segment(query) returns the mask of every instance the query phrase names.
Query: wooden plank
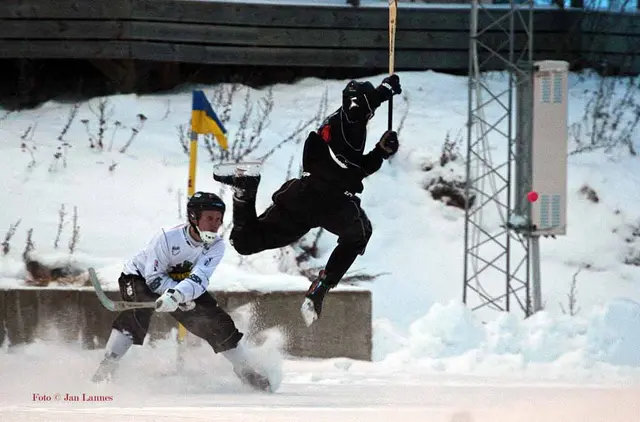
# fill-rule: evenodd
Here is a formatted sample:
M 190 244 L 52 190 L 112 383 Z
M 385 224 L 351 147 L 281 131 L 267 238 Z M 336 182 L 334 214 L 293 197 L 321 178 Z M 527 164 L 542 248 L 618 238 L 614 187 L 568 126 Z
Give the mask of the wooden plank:
M 101 58 L 122 59 L 131 58 L 154 61 L 256 65 L 327 66 L 350 67 L 368 67 L 382 65 L 389 62 L 387 48 L 368 49 L 354 48 L 315 48 L 256 46 L 247 47 L 212 45 L 201 45 L 135 41 L 41 40 L 7 40 L 0 43 L 0 57 L 51 58 L 80 58 L 97 59 Z M 453 49 L 400 49 L 396 50 L 396 62 L 399 69 L 453 68 L 458 65 L 467 68 L 461 57 L 468 61 L 468 52 L 467 48 Z M 549 46 L 546 50 L 539 45 L 535 52 L 546 57 L 562 51 Z M 455 64 L 447 63 L 453 60 Z
M 312 30 L 301 28 L 257 28 L 221 25 L 184 24 L 156 22 L 131 22 L 131 40 L 162 41 L 177 43 L 196 43 L 222 45 L 288 47 L 373 48 L 388 49 L 388 30 L 350 29 L 337 30 L 320 28 Z M 403 31 L 396 34 L 396 49 L 415 49 L 426 50 L 461 49 L 466 50 L 469 46 L 469 33 L 442 31 Z M 543 49 L 558 45 L 558 40 L 567 38 L 567 34 L 557 33 L 541 33 L 536 38 L 536 47 Z M 490 46 L 498 46 L 509 39 L 504 33 L 489 32 L 481 37 L 482 41 Z M 517 46 L 524 45 L 526 38 L 525 33 L 518 33 L 515 41 Z
M 115 39 L 126 38 L 128 34 L 129 23 L 121 21 L 115 21 L 111 20 L 105 21 L 65 20 L 0 20 L 0 39 Z
M 622 35 L 640 36 L 640 14 L 602 12 L 598 13 L 592 12 L 586 12 L 581 19 L 581 31 L 589 33 L 601 33 L 605 32 L 609 34 Z
M 261 4 L 210 2 L 195 0 L 132 0 L 132 18 L 136 20 L 237 25 L 256 27 L 321 28 L 344 29 L 388 29 L 388 8 L 384 7 L 361 7 L 355 8 L 347 6 L 302 6 L 279 4 Z M 470 9 L 463 7 L 421 7 L 404 4 L 399 9 L 397 27 L 398 33 L 407 30 L 456 30 L 469 33 L 470 23 Z M 561 31 L 577 16 L 575 13 L 552 10 L 543 10 L 534 13 L 536 31 Z M 496 16 L 506 13 L 507 8 L 491 11 L 492 16 L 483 12 L 479 17 L 481 27 L 485 26 Z M 521 29 L 520 19 L 515 19 L 516 29 Z M 502 28 L 509 29 L 506 21 Z
M 305 49 L 249 47 L 240 49 L 232 46 L 213 46 L 152 43 L 132 43 L 132 51 L 134 56 L 142 60 L 175 61 L 193 63 L 228 65 L 238 64 L 251 65 L 308 66 L 361 67 L 367 68 L 388 66 L 388 53 L 380 50 L 315 49 L 309 48 Z M 452 53 L 448 52 L 408 52 L 404 54 L 397 52 L 396 61 L 399 67 L 407 65 L 412 69 L 422 68 L 426 61 L 430 61 L 434 65 L 443 64 L 447 62 L 444 58 L 451 55 L 457 56 L 457 60 L 463 56 L 468 63 L 467 52 Z
M 131 52 L 128 42 L 120 41 L 65 41 L 25 40 L 21 41 L 17 40 L 7 40 L 0 42 L 0 58 L 36 58 L 85 59 L 89 58 L 96 59 L 102 58 L 115 59 L 126 59 L 131 58 Z
M 598 69 L 602 69 L 602 65 L 606 63 L 611 72 L 616 75 L 632 75 L 637 76 L 640 72 L 640 55 L 635 55 L 633 56 L 621 54 L 591 53 L 582 54 L 582 58 L 585 63 L 589 63 L 593 65 Z
M 582 37 L 582 43 L 581 50 L 586 53 L 599 53 L 629 55 L 640 55 L 640 36 L 633 37 L 633 36 L 602 34 L 584 34 Z
M 385 69 L 388 64 L 388 51 L 382 50 L 292 48 L 275 47 L 271 48 L 261 47 L 253 47 L 239 48 L 231 46 L 214 46 L 175 44 L 167 44 L 148 42 L 133 42 L 132 47 L 132 55 L 138 59 L 154 61 L 175 61 L 179 62 L 228 65 L 241 64 L 245 65 L 288 66 L 323 66 Z M 432 51 L 402 50 L 396 52 L 396 65 L 398 69 L 409 70 L 438 69 L 466 69 L 468 65 L 468 52 L 463 50 L 455 51 L 450 50 Z M 557 58 L 562 53 L 544 52 L 544 58 Z
M 131 0 L 15 0 L 8 0 L 0 2 L 0 18 L 18 18 L 22 19 L 31 18 L 45 19 L 50 18 L 83 19 L 125 19 L 131 16 Z

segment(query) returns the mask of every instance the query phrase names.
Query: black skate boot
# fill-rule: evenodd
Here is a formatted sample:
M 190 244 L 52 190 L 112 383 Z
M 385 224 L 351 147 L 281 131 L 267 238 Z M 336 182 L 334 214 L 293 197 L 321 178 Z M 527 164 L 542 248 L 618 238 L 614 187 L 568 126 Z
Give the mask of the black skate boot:
M 238 167 L 233 175 L 216 174 L 214 171 L 213 177 L 216 181 L 233 187 L 234 195 L 237 199 L 244 200 L 255 198 L 261 177 L 258 173 L 257 175 L 248 174 L 240 167 Z
M 100 364 L 98 368 L 94 374 L 92 378 L 92 382 L 97 383 L 109 383 L 112 379 L 115 372 L 119 364 L 118 360 L 115 355 L 106 355 Z
M 233 370 L 238 377 L 244 385 L 247 385 L 256 390 L 271 393 L 273 392 L 269 380 L 266 376 L 260 374 L 253 369 L 247 366 L 234 366 Z
M 322 309 L 323 300 L 327 292 L 333 287 L 325 283 L 326 276 L 324 270 L 320 272 L 320 273 L 317 279 L 312 283 L 307 292 L 301 308 L 301 313 L 307 327 L 310 327 L 320 316 Z

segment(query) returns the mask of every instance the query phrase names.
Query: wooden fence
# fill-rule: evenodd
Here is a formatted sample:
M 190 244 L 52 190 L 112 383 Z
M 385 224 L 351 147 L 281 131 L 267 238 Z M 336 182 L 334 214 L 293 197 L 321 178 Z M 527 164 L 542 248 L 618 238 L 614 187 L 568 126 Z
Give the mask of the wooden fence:
M 333 67 L 384 70 L 388 62 L 388 15 L 386 2 L 364 3 L 360 7 L 323 5 L 321 0 L 306 6 L 272 3 L 228 3 L 221 1 L 175 0 L 13 0 L 0 2 L 0 58 L 136 60 L 224 65 L 308 67 Z M 573 63 L 587 65 L 604 61 L 639 72 L 640 64 L 636 52 L 640 50 L 640 14 L 625 15 L 545 8 L 534 12 L 534 59 L 565 59 Z M 398 70 L 434 70 L 463 72 L 467 70 L 470 20 L 469 5 L 433 5 L 401 2 L 398 14 L 395 64 Z M 505 22 L 502 31 L 498 26 L 483 39 L 496 49 L 506 41 Z M 506 11 L 508 6 L 487 6 L 491 14 L 498 15 Z M 517 40 L 520 44 L 525 37 L 521 26 L 516 22 Z M 487 68 L 502 69 L 502 62 L 488 63 Z M 487 13 L 481 13 L 481 28 L 487 20 Z

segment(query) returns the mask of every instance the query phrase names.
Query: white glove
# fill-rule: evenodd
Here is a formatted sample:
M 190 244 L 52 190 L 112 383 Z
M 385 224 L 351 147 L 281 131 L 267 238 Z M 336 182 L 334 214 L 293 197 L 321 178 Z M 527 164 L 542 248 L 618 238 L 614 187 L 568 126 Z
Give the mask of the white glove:
M 188 301 L 183 303 L 182 303 L 178 306 L 181 311 L 186 312 L 190 311 L 194 309 L 196 305 L 194 301 Z
M 171 288 L 165 291 L 155 302 L 155 312 L 172 312 L 176 311 L 178 307 L 184 300 L 184 298 L 181 292 Z

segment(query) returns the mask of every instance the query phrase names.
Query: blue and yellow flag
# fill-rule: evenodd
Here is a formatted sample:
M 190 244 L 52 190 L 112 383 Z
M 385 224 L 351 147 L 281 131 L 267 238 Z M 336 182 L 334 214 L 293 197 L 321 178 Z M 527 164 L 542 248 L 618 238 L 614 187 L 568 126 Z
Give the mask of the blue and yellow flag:
M 199 91 L 193 91 L 191 124 L 191 130 L 199 134 L 213 134 L 222 148 L 226 150 L 228 146 L 226 135 L 227 132 L 222 123 L 213 110 L 203 91 L 197 90 Z

